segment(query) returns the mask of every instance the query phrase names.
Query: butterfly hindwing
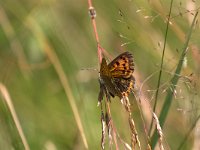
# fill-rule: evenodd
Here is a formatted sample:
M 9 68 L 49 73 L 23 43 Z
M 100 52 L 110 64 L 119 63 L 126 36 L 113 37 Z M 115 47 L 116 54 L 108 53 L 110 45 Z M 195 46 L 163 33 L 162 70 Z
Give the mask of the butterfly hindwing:
M 128 96 L 131 91 L 133 90 L 135 83 L 135 79 L 132 74 L 131 77 L 127 79 L 121 78 L 113 78 L 113 83 L 117 89 L 119 91 L 120 95 L 119 97 Z

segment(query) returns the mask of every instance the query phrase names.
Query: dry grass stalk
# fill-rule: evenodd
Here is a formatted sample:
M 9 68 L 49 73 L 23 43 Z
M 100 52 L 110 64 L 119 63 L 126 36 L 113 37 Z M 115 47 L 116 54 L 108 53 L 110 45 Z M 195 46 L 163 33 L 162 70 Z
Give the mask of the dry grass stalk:
M 100 90 L 100 96 L 98 99 L 98 106 L 100 103 L 101 107 L 102 114 L 101 117 L 102 131 L 101 148 L 104 149 L 105 147 L 105 122 L 106 122 L 106 126 L 108 130 L 109 142 L 110 149 L 111 147 L 113 139 L 114 139 L 116 149 L 118 149 L 118 146 L 116 136 L 117 135 L 120 140 L 124 145 L 127 149 L 131 149 L 131 147 L 120 138 L 119 134 L 117 134 L 117 132 L 112 121 L 112 117 L 111 116 L 109 103 L 110 101 L 110 97 L 107 91 Z M 132 120 L 130 105 L 128 97 L 124 97 L 124 105 L 126 109 L 129 114 L 129 123 L 131 131 L 131 142 L 132 149 L 135 149 L 135 145 L 138 144 L 139 148 L 141 149 L 140 143 L 133 119 Z M 97 44 L 99 63 L 100 64 L 101 64 L 102 58 L 102 51 L 105 52 L 103 48 L 100 46 L 98 34 L 96 26 L 95 16 L 96 18 L 96 12 L 93 6 L 92 5 L 92 0 L 88 0 L 89 12 L 91 18 L 94 31 Z M 103 111 L 102 102 L 104 93 L 106 95 L 105 108 L 105 115 L 104 115 Z M 100 84 L 100 89 L 104 88 L 102 87 L 101 86 L 103 85 Z M 105 120 L 106 118 L 106 121 Z
M 102 111 L 101 117 L 102 131 L 101 145 L 101 148 L 104 149 L 105 147 L 106 131 L 106 124 L 104 114 Z
M 126 95 L 125 98 L 124 96 L 122 100 L 123 102 L 123 106 L 124 104 L 125 108 L 128 113 L 129 117 L 128 117 L 130 129 L 131 129 L 131 145 L 132 149 L 135 149 L 136 144 L 138 144 L 139 149 L 141 149 L 141 145 L 139 140 L 137 132 L 134 121 L 132 117 L 132 115 L 130 105 L 129 99 Z
M 30 148 L 26 138 L 24 134 L 20 123 L 14 107 L 14 104 L 13 106 L 12 100 L 7 89 L 6 88 L 1 82 L 0 84 L 0 91 L 2 95 L 2 96 L 4 99 L 7 106 L 8 107 L 14 122 L 16 126 L 18 132 L 23 144 L 25 150 L 30 150 Z
M 109 104 L 110 100 L 108 98 L 110 97 L 105 97 L 108 99 L 105 102 L 105 113 L 104 113 L 102 105 L 102 101 L 97 102 L 100 103 L 101 107 L 101 119 L 102 129 L 101 146 L 102 149 L 105 149 L 105 145 L 106 133 L 106 128 L 107 130 L 107 131 L 109 139 L 109 148 L 112 149 L 113 141 L 114 141 L 115 146 L 116 150 L 118 150 L 119 149 L 116 135 L 117 135 L 117 132 L 112 120 L 111 111 L 110 113 L 110 108 Z
M 159 144 L 160 150 L 164 150 L 163 143 L 162 145 L 163 135 L 162 130 L 157 116 L 153 111 L 153 119 L 154 119 L 156 124 L 156 128 L 158 132 L 159 138 Z

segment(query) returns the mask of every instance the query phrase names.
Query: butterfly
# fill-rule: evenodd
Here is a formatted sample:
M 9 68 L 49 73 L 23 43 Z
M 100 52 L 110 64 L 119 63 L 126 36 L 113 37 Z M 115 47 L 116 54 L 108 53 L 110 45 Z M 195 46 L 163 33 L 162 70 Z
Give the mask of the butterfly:
M 99 76 L 100 90 L 98 99 L 100 103 L 101 99 L 102 101 L 104 94 L 110 101 L 110 96 L 114 97 L 117 96 L 121 99 L 124 97 L 129 95 L 129 93 L 133 90 L 135 82 L 135 79 L 133 75 L 134 69 L 133 55 L 129 52 L 124 52 L 118 56 L 112 61 L 111 61 L 108 65 L 105 58 L 103 56 L 102 61 L 100 68 Z

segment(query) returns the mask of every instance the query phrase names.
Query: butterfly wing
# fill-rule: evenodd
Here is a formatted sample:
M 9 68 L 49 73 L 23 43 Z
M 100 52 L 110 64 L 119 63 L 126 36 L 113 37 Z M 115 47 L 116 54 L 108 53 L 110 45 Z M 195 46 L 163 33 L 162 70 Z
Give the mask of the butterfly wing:
M 99 94 L 99 102 L 102 99 L 104 94 L 106 94 L 109 100 L 109 95 L 113 97 L 116 96 L 123 98 L 124 96 L 128 96 L 134 87 L 135 80 L 133 76 L 134 67 L 133 58 L 132 54 L 128 52 L 124 52 L 117 57 L 111 62 L 107 65 L 105 58 L 102 59 L 102 61 L 100 71 L 100 77 L 102 85 L 101 90 Z
M 125 52 L 121 54 L 117 57 L 111 62 L 108 65 L 111 75 L 114 78 L 124 78 L 126 79 L 131 77 L 133 73 L 134 69 L 133 57 L 131 53 L 127 52 Z
M 112 79 L 113 83 L 117 89 L 115 89 L 119 92 L 117 92 L 117 96 L 119 96 L 121 98 L 125 96 L 128 96 L 130 92 L 134 89 L 135 83 L 135 79 L 133 75 L 131 75 L 128 79 L 120 78 L 114 78 Z

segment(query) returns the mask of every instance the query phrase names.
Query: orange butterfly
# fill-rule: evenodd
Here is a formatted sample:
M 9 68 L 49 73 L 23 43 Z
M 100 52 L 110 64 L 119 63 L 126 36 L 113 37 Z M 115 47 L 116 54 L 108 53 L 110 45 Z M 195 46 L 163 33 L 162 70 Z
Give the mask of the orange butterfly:
M 104 57 L 102 60 L 102 61 L 100 69 L 100 76 L 99 80 L 100 84 L 100 90 L 98 100 L 100 101 L 103 99 L 104 93 L 109 100 L 110 100 L 110 96 L 114 97 L 117 96 L 121 99 L 126 96 L 128 96 L 131 91 L 133 90 L 135 82 L 135 78 L 133 77 L 134 67 L 133 57 L 131 53 L 127 52 L 124 52 L 117 57 L 111 62 L 108 65 Z

